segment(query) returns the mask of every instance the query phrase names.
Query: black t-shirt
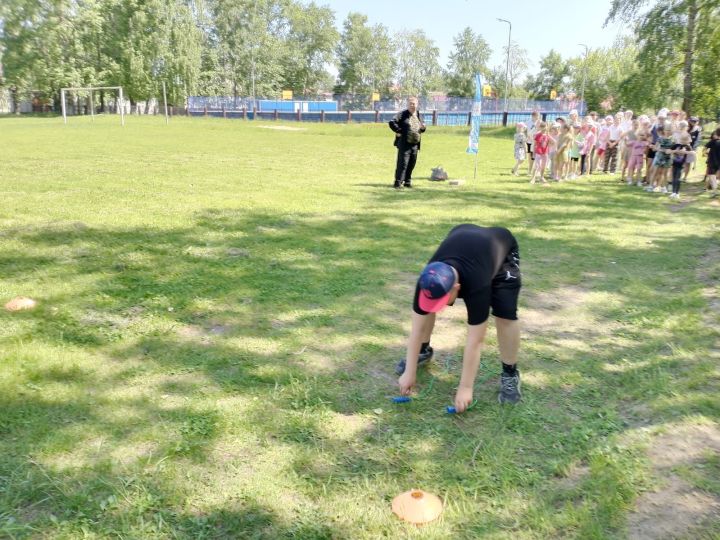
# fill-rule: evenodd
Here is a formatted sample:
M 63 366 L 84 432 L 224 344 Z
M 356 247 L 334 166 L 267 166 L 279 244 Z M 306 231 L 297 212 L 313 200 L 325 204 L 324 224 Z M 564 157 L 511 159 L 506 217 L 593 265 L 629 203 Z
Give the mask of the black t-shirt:
M 673 165 L 680 166 L 685 163 L 687 158 L 687 154 L 673 154 Z M 691 151 L 692 147 L 686 144 L 676 143 L 672 145 L 671 150 L 682 150 Z
M 471 224 L 461 224 L 451 230 L 428 262 L 444 262 L 455 268 L 459 276 L 460 289 L 458 297 L 464 299 L 468 313 L 468 324 L 479 324 L 485 320 L 485 307 L 474 300 L 485 298 L 484 291 L 492 285 L 493 278 L 499 273 L 508 256 L 512 251 L 519 262 L 518 246 L 515 238 L 508 229 L 497 227 L 486 228 Z M 419 289 L 417 283 L 412 307 L 415 312 L 422 315 L 427 315 L 418 305 Z
M 702 132 L 702 129 L 698 126 L 696 126 L 696 127 L 689 131 L 691 138 L 691 143 L 692 149 L 696 149 L 698 147 L 700 140 L 700 136 Z
M 712 139 L 705 145 L 708 149 L 707 164 L 716 168 L 720 168 L 720 139 Z

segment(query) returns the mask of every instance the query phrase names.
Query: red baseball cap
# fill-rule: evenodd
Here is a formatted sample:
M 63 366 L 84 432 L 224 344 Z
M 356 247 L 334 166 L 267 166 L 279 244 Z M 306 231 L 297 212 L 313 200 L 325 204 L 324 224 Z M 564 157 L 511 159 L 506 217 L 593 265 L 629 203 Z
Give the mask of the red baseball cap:
M 435 313 L 441 311 L 447 304 L 451 292 L 456 280 L 455 272 L 452 266 L 443 262 L 436 261 L 428 264 L 423 270 L 419 278 L 418 283 L 419 289 L 418 304 L 421 310 L 430 313 Z

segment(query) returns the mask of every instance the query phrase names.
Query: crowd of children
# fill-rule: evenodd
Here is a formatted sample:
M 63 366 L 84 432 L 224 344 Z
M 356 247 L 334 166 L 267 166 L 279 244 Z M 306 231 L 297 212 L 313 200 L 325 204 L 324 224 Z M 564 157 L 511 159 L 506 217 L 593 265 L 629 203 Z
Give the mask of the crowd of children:
M 580 120 L 577 111 L 571 111 L 568 118 L 560 117 L 551 123 L 541 120 L 539 112 L 533 112 L 529 126 L 521 122 L 516 125 L 514 156 L 516 162 L 511 174 L 518 175 L 523 164 L 527 160 L 530 183 L 554 181 L 561 182 L 596 173 L 613 174 L 620 172 L 622 181 L 656 193 L 669 193 L 671 198 L 678 199 L 682 180 L 686 180 L 698 157 L 702 131 L 697 117 L 686 118 L 684 112 L 661 109 L 655 116 L 641 115 L 637 117 L 629 110 L 601 118 L 593 111 Z M 705 173 L 706 188 L 716 197 L 720 173 L 720 127 L 712 133 L 702 152 L 707 158 Z

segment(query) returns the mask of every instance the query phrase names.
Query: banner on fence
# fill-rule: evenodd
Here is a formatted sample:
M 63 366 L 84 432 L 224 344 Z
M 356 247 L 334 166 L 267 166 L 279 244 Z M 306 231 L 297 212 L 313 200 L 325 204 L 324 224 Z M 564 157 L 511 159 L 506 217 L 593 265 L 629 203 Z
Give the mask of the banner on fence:
M 480 74 L 475 74 L 475 96 L 471 113 L 471 127 L 468 145 L 466 153 L 474 154 L 478 154 L 480 129 L 482 109 L 482 96 L 483 88 Z

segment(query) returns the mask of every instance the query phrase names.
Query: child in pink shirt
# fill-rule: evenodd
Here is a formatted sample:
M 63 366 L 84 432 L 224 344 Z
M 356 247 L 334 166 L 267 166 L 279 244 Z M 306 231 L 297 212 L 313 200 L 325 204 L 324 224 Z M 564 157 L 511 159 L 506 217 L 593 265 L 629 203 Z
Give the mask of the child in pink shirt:
M 591 153 L 596 141 L 594 130 L 586 120 L 582 126 L 581 131 L 584 136 L 584 143 L 580 150 L 581 161 L 580 168 L 581 175 L 587 175 L 590 168 L 589 160 L 591 156 Z
M 642 185 L 642 171 L 647 149 L 650 143 L 650 136 L 647 131 L 641 130 L 637 132 L 636 139 L 628 143 L 630 147 L 630 155 L 628 163 L 627 176 L 627 184 L 632 185 L 634 175 L 638 187 Z
M 604 162 L 604 155 L 606 150 L 610 132 L 609 131 L 608 118 L 610 119 L 610 123 L 612 123 L 613 119 L 610 115 L 605 119 L 601 119 L 599 131 L 597 137 L 597 164 L 598 162 L 597 170 L 601 170 Z

